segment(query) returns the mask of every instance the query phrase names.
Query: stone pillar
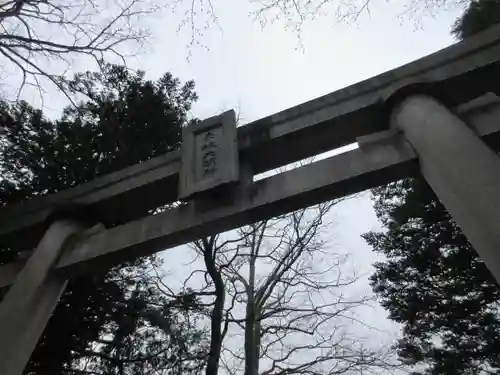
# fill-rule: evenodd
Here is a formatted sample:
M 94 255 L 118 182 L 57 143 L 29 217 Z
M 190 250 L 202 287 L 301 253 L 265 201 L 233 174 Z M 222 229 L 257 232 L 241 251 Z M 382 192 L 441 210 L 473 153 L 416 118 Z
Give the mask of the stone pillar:
M 82 226 L 72 221 L 62 220 L 52 224 L 22 270 L 20 271 L 0 305 L 0 375 L 21 375 L 37 342 L 41 335 L 67 283 L 65 279 L 50 271 L 66 244 L 69 237 L 81 231 Z
M 400 102 L 391 113 L 391 126 L 403 132 L 406 138 L 418 155 L 421 172 L 434 191 L 463 231 L 496 279 L 500 284 L 500 158 L 458 117 L 434 98 L 423 95 L 412 95 Z

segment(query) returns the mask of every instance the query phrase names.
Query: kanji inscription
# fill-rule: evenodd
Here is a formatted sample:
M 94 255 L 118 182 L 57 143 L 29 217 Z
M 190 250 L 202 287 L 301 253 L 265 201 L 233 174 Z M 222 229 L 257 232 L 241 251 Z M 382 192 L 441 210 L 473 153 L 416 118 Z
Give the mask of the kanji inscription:
M 228 111 L 219 116 L 212 117 L 200 123 L 191 125 L 183 130 L 182 157 L 182 165 L 179 189 L 179 197 L 184 200 L 195 194 L 214 189 L 222 185 L 237 182 L 239 178 L 238 154 L 236 136 L 236 128 L 234 111 Z
M 197 150 L 198 151 L 196 157 L 197 169 L 195 173 L 195 178 L 198 180 L 209 178 L 216 175 L 218 167 L 221 151 L 220 146 L 222 135 L 222 127 L 213 128 L 201 133 L 195 135 Z

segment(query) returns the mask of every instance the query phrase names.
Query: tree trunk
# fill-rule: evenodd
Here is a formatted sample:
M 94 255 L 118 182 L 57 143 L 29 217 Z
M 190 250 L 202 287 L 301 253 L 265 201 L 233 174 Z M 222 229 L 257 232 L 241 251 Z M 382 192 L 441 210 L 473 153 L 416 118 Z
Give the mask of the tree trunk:
M 220 273 L 215 264 L 213 253 L 213 240 L 208 241 L 204 239 L 203 241 L 203 245 L 205 249 L 204 254 L 204 260 L 206 268 L 215 286 L 215 297 L 214 306 L 211 315 L 211 339 L 209 352 L 206 369 L 206 375 L 217 375 L 219 365 L 222 343 L 222 328 L 223 314 L 225 295 L 225 287 Z
M 256 328 L 261 325 L 258 323 L 256 313 L 256 307 L 254 302 L 253 295 L 248 300 L 246 312 L 245 331 L 245 366 L 244 375 L 257 375 L 258 373 L 259 352 L 258 348 L 260 340 L 257 340 L 257 336 L 260 338 L 260 331 L 256 336 Z
M 254 375 L 260 374 L 259 373 L 260 351 L 261 338 L 260 325 L 260 314 L 257 314 L 255 323 L 254 328 L 254 362 L 253 366 L 254 370 Z
M 249 287 L 247 291 L 246 320 L 245 318 L 245 366 L 244 375 L 258 375 L 258 371 L 260 338 L 260 325 L 258 320 L 257 307 L 255 299 L 255 266 L 256 258 L 254 254 L 255 249 L 252 249 L 252 255 L 249 262 Z

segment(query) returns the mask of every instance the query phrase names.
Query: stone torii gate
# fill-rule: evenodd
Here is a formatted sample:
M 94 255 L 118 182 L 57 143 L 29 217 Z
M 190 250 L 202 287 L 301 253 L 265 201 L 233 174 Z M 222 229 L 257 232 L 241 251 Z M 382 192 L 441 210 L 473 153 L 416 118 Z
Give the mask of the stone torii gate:
M 236 129 L 232 110 L 184 130 L 182 151 L 164 155 L 62 192 L 0 209 L 0 245 L 25 250 L 23 260 L 0 266 L 0 288 L 11 286 L 0 305 L 0 375 L 21 374 L 70 277 L 102 270 L 126 260 L 145 255 L 313 204 L 361 191 L 421 172 L 485 262 L 496 279 L 500 282 L 500 159 L 492 149 L 500 147 L 500 98 L 496 96 L 500 86 L 500 25 L 477 36 L 391 71 Z M 253 177 L 260 173 L 352 143 L 359 144 L 356 149 L 257 181 Z M 76 211 L 58 209 L 75 203 L 93 214 L 98 225 L 89 227 Z M 181 200 L 186 201 L 154 216 L 140 217 L 140 213 Z M 125 224 L 105 228 L 118 219 Z

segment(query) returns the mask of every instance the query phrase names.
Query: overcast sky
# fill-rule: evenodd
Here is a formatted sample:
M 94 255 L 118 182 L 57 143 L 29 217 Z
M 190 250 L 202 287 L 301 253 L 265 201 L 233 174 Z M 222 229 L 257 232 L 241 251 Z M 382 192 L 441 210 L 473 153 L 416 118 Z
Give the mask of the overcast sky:
M 336 23 L 334 17 L 327 15 L 306 23 L 301 34 L 301 42 L 281 21 L 263 28 L 248 15 L 252 12 L 251 6 L 241 0 L 214 2 L 222 30 L 215 27 L 208 30 L 200 41 L 209 49 L 197 46 L 187 49 L 190 39 L 189 28 L 177 32 L 179 17 L 166 13 L 152 26 L 155 38 L 151 43 L 148 51 L 130 62 L 145 71 L 150 79 L 169 71 L 183 80 L 194 79 L 200 99 L 192 113 L 201 119 L 231 108 L 237 109 L 244 123 L 252 121 L 342 88 L 424 56 L 454 43 L 450 31 L 451 26 L 462 10 L 458 8 L 437 13 L 435 18 L 426 16 L 418 25 L 413 19 L 397 17 L 404 9 L 405 1 L 374 0 L 369 14 L 362 15 L 356 24 L 344 25 Z M 372 208 L 370 197 L 368 193 L 341 204 L 333 214 L 332 236 L 335 240 L 335 250 L 351 254 L 351 260 L 365 277 L 358 292 L 369 291 L 367 277 L 372 271 L 371 264 L 378 259 L 359 236 L 363 233 L 380 228 Z M 380 307 L 361 311 L 361 316 L 367 323 L 385 331 L 387 335 L 373 334 L 373 341 L 392 342 L 399 334 L 399 327 L 387 320 L 385 311 Z M 179 259 L 175 253 L 166 254 L 169 259 Z
M 145 52 L 129 63 L 146 71 L 148 77 L 155 78 L 167 71 L 184 80 L 194 79 L 200 99 L 193 110 L 193 115 L 204 118 L 230 108 L 237 109 L 244 123 L 252 121 L 342 88 L 424 56 L 447 46 L 454 42 L 450 34 L 450 27 L 461 12 L 460 8 L 443 11 L 432 17 L 426 17 L 418 24 L 412 19 L 397 17 L 404 9 L 405 1 L 374 0 L 369 14 L 362 15 L 356 24 L 345 25 L 336 23 L 334 17 L 327 15 L 305 24 L 300 41 L 292 31 L 285 29 L 283 22 L 276 22 L 263 28 L 249 16 L 253 8 L 241 0 L 214 2 L 222 30 L 216 27 L 209 29 L 199 41 L 206 46 L 186 47 L 190 40 L 190 29 L 177 31 L 179 17 L 166 12 L 151 25 L 155 36 Z M 335 210 L 332 231 L 336 249 L 350 254 L 360 272 L 366 275 L 360 290 L 369 291 L 367 277 L 372 271 L 371 264 L 379 258 L 366 246 L 359 234 L 380 228 L 371 205 L 370 197 L 367 192 L 356 199 L 344 203 Z M 386 336 L 374 335 L 373 341 L 391 342 L 399 335 L 399 327 L 387 320 L 385 311 L 380 307 L 363 311 L 361 316 L 367 323 L 387 332 Z M 179 259 L 179 250 L 164 254 L 170 259 Z
M 325 16 L 306 23 L 302 33 L 302 47 L 294 32 L 285 30 L 281 21 L 263 28 L 248 15 L 254 9 L 244 0 L 214 2 L 223 32 L 215 27 L 211 28 L 200 41 L 210 48 L 193 47 L 189 61 L 186 46 L 190 38 L 189 28 L 177 33 L 178 18 L 167 13 L 152 26 L 155 38 L 149 47 L 150 52 L 140 55 L 135 62 L 131 62 L 147 72 L 149 76 L 155 77 L 168 70 L 182 79 L 195 79 L 200 100 L 193 113 L 200 117 L 210 116 L 222 109 L 233 108 L 239 109 L 245 121 L 251 121 L 347 86 L 401 65 L 445 47 L 454 42 L 449 33 L 451 25 L 460 13 L 459 9 L 439 13 L 434 20 L 428 17 L 422 20 L 423 26 L 415 25 L 414 21 L 399 17 L 407 0 L 373 0 L 369 15 L 365 13 L 355 25 L 337 25 L 334 16 Z
M 304 24 L 300 41 L 294 32 L 286 29 L 284 23 L 279 21 L 263 28 L 249 16 L 254 8 L 244 0 L 213 1 L 221 29 L 214 25 L 197 40 L 202 44 L 188 48 L 191 36 L 189 27 L 177 31 L 181 16 L 165 11 L 148 24 L 154 35 L 144 52 L 129 61 L 129 67 L 145 70 L 149 79 L 154 79 L 168 71 L 183 80 L 195 79 L 199 100 L 191 114 L 202 119 L 232 108 L 238 112 L 243 123 L 249 122 L 345 87 L 419 58 L 445 47 L 454 42 L 449 32 L 452 24 L 461 12 L 460 8 L 442 11 L 431 17 L 417 20 L 399 16 L 408 0 L 373 0 L 369 13 L 364 13 L 355 24 L 339 24 L 331 13 Z M 367 277 L 372 271 L 371 264 L 380 258 L 373 254 L 360 237 L 362 233 L 380 228 L 372 208 L 369 193 L 339 205 L 332 215 L 332 236 L 335 250 L 351 254 L 351 260 L 365 277 L 363 283 L 354 292 L 369 292 Z M 384 336 L 373 334 L 373 341 L 391 342 L 399 335 L 399 327 L 387 320 L 385 311 L 380 307 L 361 311 L 361 318 L 368 323 L 388 333 Z M 176 267 L 184 249 L 165 252 L 166 259 L 176 259 Z M 61 110 L 55 97 L 46 102 L 48 112 Z M 85 66 L 75 65 L 74 70 L 82 70 Z

